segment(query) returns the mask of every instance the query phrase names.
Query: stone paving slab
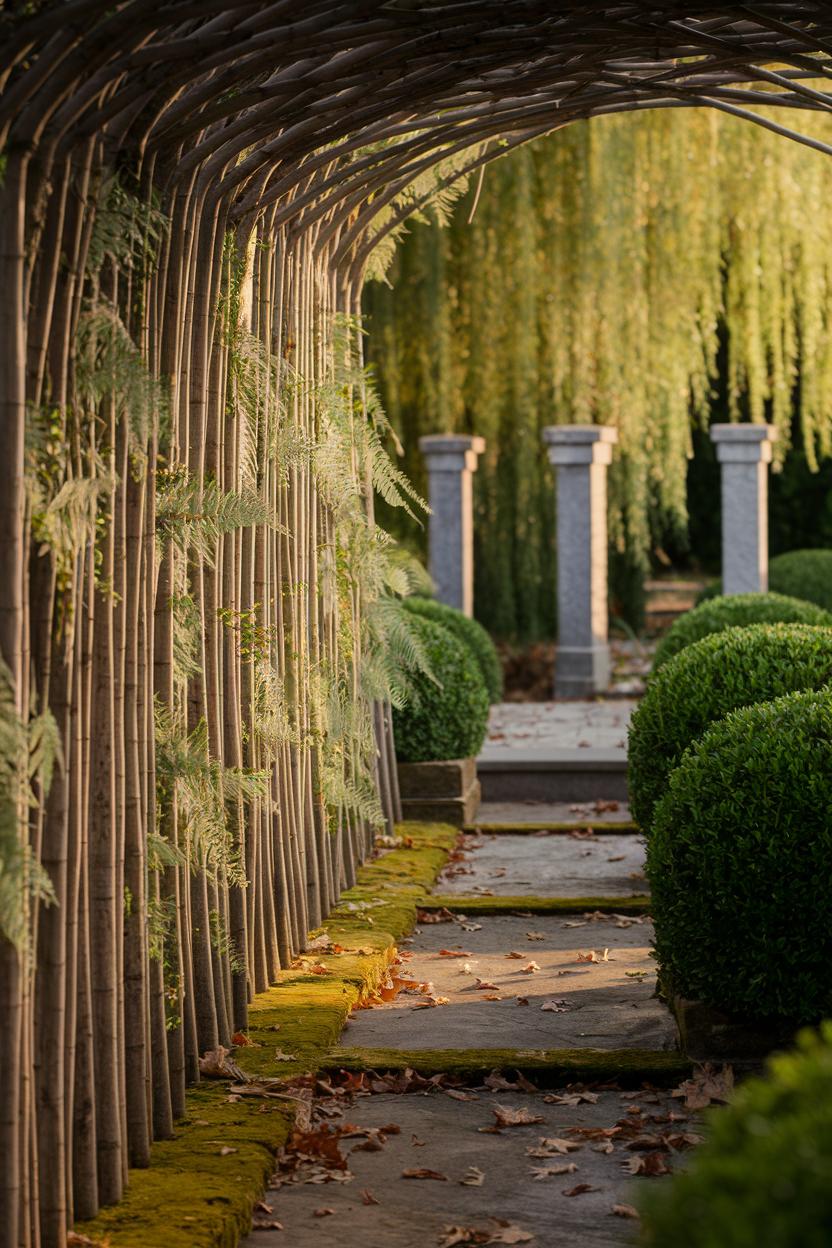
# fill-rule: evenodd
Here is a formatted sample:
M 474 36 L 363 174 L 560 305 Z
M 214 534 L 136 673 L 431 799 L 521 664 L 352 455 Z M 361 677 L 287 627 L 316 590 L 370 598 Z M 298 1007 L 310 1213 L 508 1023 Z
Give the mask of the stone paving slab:
M 627 730 L 632 712 L 638 704 L 636 699 L 618 698 L 610 701 L 596 700 L 557 701 L 541 703 L 500 703 L 491 708 L 486 748 L 489 755 L 496 749 L 543 748 L 563 750 L 584 749 L 618 749 L 626 747 Z
M 569 835 L 479 834 L 479 847 L 462 862 L 453 863 L 439 878 L 435 891 L 448 895 L 528 895 L 552 897 L 620 896 L 641 895 L 647 890 L 644 875 L 645 848 L 642 837 L 596 833 L 584 839 Z
M 588 920 L 537 915 L 484 916 L 467 924 L 478 929 L 467 932 L 460 923 L 425 924 L 405 947 L 412 955 L 400 972 L 417 982 L 433 984 L 433 994 L 448 1001 L 433 1008 L 418 1008 L 425 997 L 402 992 L 392 1003 L 356 1012 L 346 1026 L 341 1043 L 349 1047 L 416 1049 L 553 1049 L 566 1048 L 668 1050 L 676 1047 L 676 1028 L 666 1007 L 655 996 L 655 963 L 651 956 L 652 929 L 648 918 Z M 468 953 L 468 957 L 443 957 L 441 949 Z M 581 960 L 594 953 L 599 962 Z M 494 987 L 479 988 L 477 979 Z M 534 962 L 539 969 L 523 971 Z
M 651 1113 L 663 1120 L 680 1106 L 664 1092 L 648 1092 L 646 1100 L 623 1098 L 617 1091 L 600 1091 L 597 1104 L 561 1105 L 545 1103 L 543 1093 L 524 1094 L 483 1090 L 465 1094 L 476 1099 L 458 1100 L 445 1093 L 363 1096 L 345 1110 L 344 1118 L 362 1127 L 399 1126 L 378 1152 L 353 1149 L 362 1140 L 344 1141 L 351 1178 L 346 1182 L 288 1184 L 268 1192 L 265 1199 L 273 1211 L 262 1220 L 277 1219 L 285 1229 L 254 1231 L 241 1248 L 433 1248 L 448 1226 L 487 1227 L 489 1217 L 500 1218 L 533 1235 L 528 1248 L 605 1248 L 634 1243 L 637 1223 L 612 1214 L 614 1204 L 638 1204 L 646 1188 L 664 1180 L 631 1177 L 622 1167 L 639 1155 L 617 1140 L 609 1154 L 593 1150 L 593 1141 L 566 1134 L 574 1128 L 611 1128 L 639 1106 L 648 1130 L 668 1131 L 668 1125 L 651 1123 Z M 499 1134 L 482 1133 L 478 1128 L 494 1124 L 493 1106 L 524 1110 L 543 1118 L 543 1123 L 507 1128 Z M 581 1146 L 566 1154 L 532 1159 L 526 1150 L 539 1148 L 542 1138 L 570 1139 Z M 402 1179 L 404 1169 L 426 1168 L 447 1176 L 445 1180 Z M 573 1172 L 536 1179 L 534 1167 L 576 1166 Z M 461 1184 L 473 1166 L 484 1175 L 478 1187 Z M 672 1152 L 666 1159 L 673 1170 L 683 1167 L 688 1154 Z M 584 1182 L 593 1189 L 570 1197 L 565 1194 Z M 692 1120 L 669 1129 L 689 1131 L 696 1125 Z M 366 1204 L 363 1192 L 379 1203 Z
M 596 803 L 514 801 L 510 802 L 481 802 L 475 821 L 476 825 L 498 824 L 509 825 L 538 824 L 551 823 L 555 825 L 569 823 L 578 826 L 604 824 L 628 823 L 632 818 L 629 803 L 622 801 L 617 803 L 617 808 L 613 810 L 605 809 L 603 800 L 596 809 Z

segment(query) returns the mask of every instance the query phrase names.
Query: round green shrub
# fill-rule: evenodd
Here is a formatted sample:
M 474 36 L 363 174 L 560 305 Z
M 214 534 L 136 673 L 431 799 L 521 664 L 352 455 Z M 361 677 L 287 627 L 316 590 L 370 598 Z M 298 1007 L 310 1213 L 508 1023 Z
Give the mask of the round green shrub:
M 720 596 L 705 601 L 684 614 L 674 623 L 659 643 L 654 658 L 652 672 L 656 672 L 661 666 L 687 646 L 707 635 L 719 632 L 726 628 L 761 623 L 799 623 L 813 625 L 832 625 L 832 615 L 811 603 L 776 593 L 750 593 L 739 595 Z
M 832 681 L 832 628 L 787 624 L 761 624 L 726 629 L 691 644 L 663 666 L 651 682 L 631 721 L 628 746 L 628 780 L 632 812 L 643 831 L 648 832 L 655 806 L 666 790 L 668 777 L 687 747 L 711 724 L 737 708 L 771 700 L 788 692 L 820 688 Z
M 806 600 L 832 612 L 832 549 L 804 549 L 792 551 L 777 556 L 769 562 L 769 586 L 772 591 Z
M 667 792 L 655 808 L 647 852 L 657 955 L 663 989 L 747 1020 L 815 1022 L 832 1011 L 832 785 L 832 693 L 828 691 L 799 692 L 732 712 L 705 732 L 671 773 Z
M 409 610 L 448 628 L 471 650 L 481 671 L 491 704 L 501 700 L 503 683 L 501 666 L 496 648 L 490 636 L 478 622 L 457 609 L 432 599 L 416 596 L 404 599 L 404 606 Z
M 406 707 L 392 711 L 397 758 L 403 762 L 437 761 L 469 757 L 478 753 L 485 738 L 489 709 L 488 695 L 478 664 L 469 649 L 449 629 L 426 618 L 414 616 L 412 627 L 422 645 L 433 679 L 423 671 L 412 672 L 409 678 L 411 690 Z
M 707 1140 L 693 1155 L 690 1166 L 666 1184 L 654 1186 L 644 1198 L 642 1242 L 653 1248 L 806 1248 L 827 1248 L 832 1239 L 832 1024 L 826 1022 L 819 1034 L 808 1030 L 800 1035 L 795 1049 L 771 1059 L 766 1077 L 746 1081 L 727 1108 L 709 1111 Z

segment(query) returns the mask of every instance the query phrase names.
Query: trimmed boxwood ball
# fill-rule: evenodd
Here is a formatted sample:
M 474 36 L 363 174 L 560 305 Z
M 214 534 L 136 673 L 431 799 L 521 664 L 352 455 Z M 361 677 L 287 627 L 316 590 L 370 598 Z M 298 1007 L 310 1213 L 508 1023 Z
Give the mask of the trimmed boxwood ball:
M 409 610 L 448 628 L 460 638 L 472 652 L 480 668 L 491 704 L 501 700 L 503 685 L 502 670 L 496 648 L 487 631 L 476 621 L 457 609 L 432 599 L 416 596 L 404 599 L 404 606 Z
M 693 1153 L 689 1168 L 644 1194 L 642 1243 L 654 1248 L 816 1248 L 828 1248 L 832 1240 L 832 1024 L 825 1023 L 820 1034 L 810 1031 L 801 1034 L 796 1049 L 771 1059 L 766 1077 L 746 1081 L 727 1108 L 709 1111 L 707 1141 Z
M 449 629 L 426 618 L 416 616 L 411 623 L 422 645 L 434 679 L 419 670 L 410 675 L 411 692 L 406 707 L 393 710 L 394 737 L 399 761 L 412 763 L 463 758 L 478 754 L 485 738 L 489 709 L 488 695 L 479 666 L 468 647 Z
M 719 596 L 705 601 L 684 614 L 674 623 L 659 643 L 653 661 L 653 673 L 687 646 L 707 635 L 719 632 L 728 627 L 777 622 L 832 626 L 832 615 L 812 603 L 775 593 L 750 593 L 738 595 Z
M 631 720 L 628 747 L 628 780 L 632 813 L 643 831 L 648 832 L 656 803 L 666 791 L 668 777 L 686 749 L 710 724 L 740 707 L 767 701 L 796 690 L 818 689 L 832 681 L 832 628 L 790 624 L 758 625 L 727 629 L 689 645 L 658 671 Z
M 769 586 L 772 591 L 806 600 L 832 612 L 832 549 L 803 549 L 788 552 L 774 557 L 769 564 Z
M 799 692 L 732 712 L 694 743 L 671 774 L 668 790 L 656 807 L 646 854 L 661 983 L 666 992 L 702 1002 L 746 1021 L 813 1023 L 832 1012 L 832 731 L 832 692 Z

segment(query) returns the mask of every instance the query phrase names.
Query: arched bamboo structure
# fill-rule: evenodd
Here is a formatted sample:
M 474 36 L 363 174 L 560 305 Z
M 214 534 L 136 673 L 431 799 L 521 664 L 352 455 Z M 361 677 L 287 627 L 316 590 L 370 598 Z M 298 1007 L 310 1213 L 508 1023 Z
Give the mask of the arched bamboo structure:
M 759 123 L 799 139 L 798 109 L 828 110 L 832 12 L 824 3 L 703 6 L 631 2 L 552 5 L 541 0 L 165 0 L 39 0 L 6 5 L 1 16 L 0 189 L 0 694 L 0 1018 L 0 1246 L 63 1245 L 67 1224 L 120 1197 L 128 1165 L 147 1165 L 151 1138 L 169 1135 L 200 1055 L 244 1026 L 247 1002 L 300 947 L 369 849 L 373 819 L 396 817 L 395 774 L 383 700 L 395 682 L 390 648 L 398 570 L 372 522 L 373 486 L 392 496 L 407 492 L 381 457 L 353 319 L 368 258 L 427 197 L 449 195 L 460 178 L 511 147 L 577 119 L 618 111 L 707 105 L 754 121 L 756 106 L 779 104 L 784 121 Z

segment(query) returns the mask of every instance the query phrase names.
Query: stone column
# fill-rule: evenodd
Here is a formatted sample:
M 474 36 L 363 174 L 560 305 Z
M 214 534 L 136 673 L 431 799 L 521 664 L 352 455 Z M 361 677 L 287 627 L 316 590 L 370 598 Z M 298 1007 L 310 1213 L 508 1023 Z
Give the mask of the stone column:
M 608 608 L 607 468 L 612 458 L 612 448 L 618 439 L 617 429 L 605 426 L 551 426 L 542 431 L 550 459 L 557 471 L 557 556 L 558 642 L 555 679 L 556 697 L 584 697 L 606 689 L 609 683 Z
M 711 427 L 710 436 L 715 445 L 721 470 L 722 558 L 722 586 L 725 594 L 766 591 L 768 585 L 768 466 L 772 458 L 772 442 L 778 437 L 775 426 L 756 424 L 716 424 Z
M 448 434 L 420 437 L 419 446 L 427 462 L 429 484 L 428 491 L 431 514 L 429 518 L 429 572 L 435 583 L 438 600 L 463 611 L 468 616 L 473 616 L 473 508 L 472 475 L 476 471 L 478 455 L 485 450 L 485 440 L 480 437 Z

